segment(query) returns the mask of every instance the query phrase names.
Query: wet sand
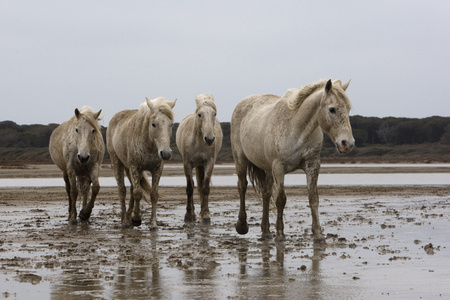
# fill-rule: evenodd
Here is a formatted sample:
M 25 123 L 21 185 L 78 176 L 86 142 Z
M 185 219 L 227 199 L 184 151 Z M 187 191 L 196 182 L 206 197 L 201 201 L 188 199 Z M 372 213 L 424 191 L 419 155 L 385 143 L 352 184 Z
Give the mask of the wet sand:
M 59 187 L 45 188 L 0 188 L 0 297 L 10 299 L 184 299 L 348 299 L 416 299 L 449 298 L 450 258 L 450 186 L 407 186 L 340 187 L 320 186 L 320 221 L 327 239 L 325 245 L 313 245 L 310 229 L 311 219 L 305 187 L 287 187 L 288 199 L 285 214 L 285 231 L 287 239 L 284 243 L 260 240 L 261 205 L 254 192 L 248 188 L 248 215 L 250 230 L 247 235 L 239 235 L 234 230 L 239 204 L 236 187 L 212 187 L 210 205 L 212 225 L 184 224 L 185 192 L 183 187 L 165 187 L 160 189 L 161 197 L 158 207 L 159 230 L 149 230 L 150 204 L 143 202 L 143 224 L 139 227 L 125 230 L 120 228 L 119 206 L 116 188 L 102 188 L 89 223 L 72 226 L 67 225 L 68 206 L 64 189 Z M 52 176 L 55 168 L 48 166 L 30 172 Z M 275 214 L 271 218 L 272 233 L 274 229 Z M 198 198 L 195 192 L 197 214 L 199 210 Z

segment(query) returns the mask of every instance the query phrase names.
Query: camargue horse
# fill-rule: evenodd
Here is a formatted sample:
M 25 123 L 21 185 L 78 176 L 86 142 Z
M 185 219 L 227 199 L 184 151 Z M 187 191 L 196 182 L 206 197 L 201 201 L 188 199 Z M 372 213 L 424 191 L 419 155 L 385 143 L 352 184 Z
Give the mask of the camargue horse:
M 94 113 L 90 107 L 83 107 L 81 110 L 75 109 L 75 115 L 69 120 L 64 122 L 53 131 L 50 138 L 49 147 L 50 154 L 53 161 L 63 172 L 63 177 L 65 182 L 65 186 L 69 201 L 69 224 L 77 224 L 77 219 L 76 202 L 79 195 L 83 196 L 83 205 L 81 210 L 79 216 L 82 221 L 88 220 L 92 211 L 96 197 L 100 189 L 98 178 L 99 176 L 99 171 L 105 152 L 105 147 L 99 124 L 101 110 Z M 89 203 L 87 200 L 91 184 L 92 184 L 91 197 Z
M 151 100 L 146 98 L 146 102 L 142 103 L 139 110 L 126 110 L 119 112 L 113 116 L 107 129 L 107 146 L 111 159 L 118 188 L 119 197 L 121 204 L 121 218 L 123 227 L 141 226 L 140 203 L 144 191 L 150 195 L 152 207 L 150 226 L 153 230 L 157 228 L 157 220 L 156 213 L 158 198 L 158 187 L 163 168 L 163 161 L 171 158 L 170 140 L 173 126 L 173 108 L 177 100 L 169 101 L 162 97 Z M 128 211 L 125 204 L 126 190 L 124 182 L 124 171 L 131 183 L 130 192 L 130 199 Z M 148 182 L 144 171 L 150 171 L 152 178 L 152 187 Z
M 240 234 L 248 233 L 248 227 L 245 206 L 245 195 L 248 183 L 246 178 L 247 172 L 250 180 L 257 191 L 261 193 L 263 202 L 262 237 L 266 239 L 271 237 L 269 226 L 269 208 L 271 197 L 275 200 L 277 210 L 276 231 L 276 242 L 285 240 L 283 218 L 283 212 L 286 202 L 286 196 L 284 190 L 284 175 L 297 169 L 302 169 L 306 172 L 309 202 L 312 215 L 312 229 L 314 241 L 319 242 L 324 240 L 319 221 L 318 207 L 319 203 L 317 184 L 320 166 L 320 155 L 323 139 L 323 131 L 330 136 L 340 153 L 345 153 L 351 150 L 354 144 L 349 118 L 349 112 L 351 104 L 345 92 L 350 82 L 343 84 L 339 81 L 324 80 L 296 89 L 290 89 L 281 97 L 273 95 L 252 95 L 244 99 L 236 106 L 231 119 L 231 142 L 238 178 L 238 188 L 240 199 L 240 208 L 236 231 Z
M 216 117 L 216 107 L 212 94 L 201 94 L 196 97 L 196 103 L 197 107 L 195 113 L 187 115 L 182 121 L 179 126 L 176 133 L 176 144 L 182 156 L 187 184 L 186 190 L 187 196 L 187 204 L 185 217 L 185 221 L 195 221 L 195 215 L 193 199 L 194 182 L 193 179 L 193 169 L 195 168 L 197 182 L 201 205 L 201 209 L 199 217 L 203 223 L 210 223 L 210 216 L 208 204 L 208 199 L 210 191 L 210 181 L 217 155 L 222 145 L 222 140 L 223 136 L 220 123 Z

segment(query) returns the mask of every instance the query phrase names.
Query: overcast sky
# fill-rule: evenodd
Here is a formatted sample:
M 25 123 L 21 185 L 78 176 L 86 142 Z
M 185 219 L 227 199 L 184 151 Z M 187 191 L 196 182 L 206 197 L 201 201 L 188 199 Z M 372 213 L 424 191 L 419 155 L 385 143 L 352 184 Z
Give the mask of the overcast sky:
M 120 110 L 137 108 L 147 97 L 151 99 L 161 96 L 178 100 L 174 109 L 176 122 L 195 110 L 195 95 L 212 92 L 218 108 L 218 117 L 221 122 L 230 121 L 233 109 L 239 101 L 250 94 L 261 93 L 283 94 L 287 89 L 301 86 L 322 79 L 352 80 L 347 93 L 353 105 L 352 115 L 409 117 L 450 116 L 450 1 L 377 1 L 211 1 L 118 1 L 110 0 L 94 1 L 0 0 L 0 121 L 11 120 L 19 124 L 37 124 L 60 123 L 72 116 L 75 108 L 87 105 L 104 111 L 103 125 L 107 126 L 111 117 Z

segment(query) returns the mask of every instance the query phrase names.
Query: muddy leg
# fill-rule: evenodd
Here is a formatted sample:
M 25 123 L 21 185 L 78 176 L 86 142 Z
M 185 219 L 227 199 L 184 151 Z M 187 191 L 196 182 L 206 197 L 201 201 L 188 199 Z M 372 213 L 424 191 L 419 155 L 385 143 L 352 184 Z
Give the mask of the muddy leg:
M 65 187 L 68 198 L 68 212 L 70 215 L 71 207 L 71 190 L 70 181 L 67 173 L 64 173 L 63 176 L 65 183 Z
M 78 195 L 78 190 L 75 172 L 68 174 L 68 176 L 70 183 L 70 188 L 69 209 L 69 224 L 73 225 L 77 225 L 77 220 L 76 203 Z
M 82 204 L 82 208 L 80 212 L 79 216 L 82 221 L 84 221 L 88 219 L 90 215 L 90 210 L 88 215 L 85 214 L 87 204 L 87 200 L 90 188 L 91 182 L 90 178 L 85 176 L 79 178 L 80 189 L 82 200 L 83 198 Z
M 130 225 L 136 226 L 140 226 L 142 222 L 140 214 L 140 201 L 142 197 L 142 187 L 141 185 L 142 177 L 146 175 L 142 172 L 140 172 L 135 168 L 130 168 L 130 172 L 132 183 L 132 188 L 130 204 L 127 212 L 127 216 L 129 219 Z
M 210 191 L 210 179 L 212 172 L 212 168 L 208 167 L 205 171 L 205 167 L 201 166 L 197 167 L 196 176 L 197 174 L 198 187 L 201 205 L 200 220 L 201 218 L 202 223 L 206 224 L 210 224 L 211 222 L 210 214 L 208 204 L 209 197 Z
M 163 167 L 162 163 L 161 165 L 156 171 L 152 172 L 152 188 L 150 196 L 152 205 L 152 213 L 150 223 L 150 230 L 154 230 L 158 228 L 157 221 L 157 206 L 159 195 L 159 183 L 163 168 Z
M 236 170 L 238 177 L 238 189 L 240 200 L 240 207 L 238 219 L 236 226 L 236 231 L 240 234 L 247 234 L 249 229 L 248 227 L 246 210 L 245 203 L 245 198 L 248 182 L 246 178 L 247 172 L 247 166 L 248 162 L 243 160 L 236 160 Z
M 274 181 L 275 189 L 274 194 L 276 198 L 277 215 L 276 228 L 276 235 L 275 242 L 281 242 L 285 240 L 283 215 L 286 202 L 286 197 L 284 189 L 284 171 L 282 167 L 278 168 L 274 168 Z
M 126 202 L 125 204 L 126 196 L 126 187 L 124 183 L 124 175 L 125 169 L 123 165 L 118 161 L 118 158 L 114 158 L 114 156 L 110 156 L 113 162 L 113 169 L 116 180 L 118 187 L 118 191 L 119 199 L 121 207 L 121 218 L 122 226 L 124 226 L 126 221 Z
M 312 230 L 314 242 L 322 242 L 325 240 L 322 231 L 319 220 L 319 213 L 318 209 L 319 205 L 319 201 L 317 185 L 318 178 L 320 166 L 320 163 L 317 161 L 307 164 L 305 171 L 307 176 L 308 194 L 309 201 L 312 217 Z
M 92 212 L 92 210 L 94 206 L 95 200 L 99 192 L 100 188 L 99 181 L 98 182 L 99 170 L 99 166 L 95 166 L 97 167 L 94 167 L 90 177 L 92 181 L 92 189 L 90 201 L 85 205 L 84 205 L 82 210 L 80 212 L 79 216 L 81 220 L 87 220 L 89 219 Z
M 192 171 L 192 167 L 187 163 L 185 163 L 184 166 L 184 170 L 186 178 L 187 185 L 186 188 L 187 199 L 186 212 L 184 220 L 186 222 L 194 222 L 196 218 L 195 214 L 195 210 L 193 198 L 194 184 Z
M 270 214 L 270 203 L 272 195 L 273 182 L 273 178 L 272 174 L 270 174 L 266 173 L 265 178 L 265 183 L 262 191 L 263 205 L 263 213 L 261 226 L 262 232 L 262 239 L 268 239 L 272 238 L 270 231 L 269 212 Z

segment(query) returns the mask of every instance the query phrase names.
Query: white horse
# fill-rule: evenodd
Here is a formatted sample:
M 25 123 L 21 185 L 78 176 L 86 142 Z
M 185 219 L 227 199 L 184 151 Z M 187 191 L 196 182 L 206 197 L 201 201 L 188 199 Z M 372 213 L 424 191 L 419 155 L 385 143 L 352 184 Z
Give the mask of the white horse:
M 283 97 L 272 95 L 253 95 L 246 98 L 239 103 L 233 113 L 231 123 L 231 142 L 238 178 L 238 189 L 240 197 L 240 210 L 236 229 L 239 234 L 247 234 L 248 228 L 245 206 L 245 195 L 248 183 L 246 178 L 247 172 L 254 187 L 262 194 L 263 204 L 263 216 L 261 225 L 263 238 L 270 238 L 269 219 L 269 206 L 271 197 L 275 199 L 277 210 L 276 233 L 276 242 L 285 240 L 283 218 L 283 212 L 286 201 L 286 196 L 284 190 L 284 178 L 285 174 L 300 168 L 304 170 L 307 176 L 308 194 L 309 202 L 312 215 L 312 230 L 315 241 L 324 241 L 319 221 L 318 207 L 319 203 L 317 184 L 320 166 L 320 153 L 323 141 L 323 131 L 328 134 L 340 153 L 350 152 L 354 144 L 354 140 L 349 119 L 351 104 L 345 92 L 350 82 L 343 84 L 339 81 L 324 80 L 300 88 L 288 90 Z
M 208 204 L 208 199 L 210 191 L 210 182 L 218 152 L 221 149 L 223 136 L 220 123 L 216 117 L 216 107 L 212 94 L 203 94 L 196 97 L 196 103 L 197 107 L 195 113 L 187 115 L 182 121 L 177 129 L 176 138 L 176 144 L 182 156 L 187 185 L 186 189 L 187 197 L 187 204 L 185 217 L 185 221 L 195 221 L 195 213 L 193 199 L 194 182 L 193 179 L 193 169 L 195 169 L 201 205 L 201 209 L 199 217 L 203 223 L 210 223 L 210 216 Z
M 158 198 L 158 187 L 164 164 L 163 161 L 171 158 L 170 139 L 172 133 L 173 119 L 173 108 L 177 100 L 168 101 L 164 98 L 160 97 L 153 100 L 148 100 L 140 106 L 140 110 L 126 110 L 119 112 L 113 116 L 107 129 L 107 146 L 113 166 L 115 176 L 118 186 L 119 197 L 121 204 L 121 218 L 123 227 L 141 226 L 140 203 L 144 191 L 151 195 L 152 213 L 150 223 L 152 229 L 157 229 L 157 220 L 156 213 Z M 126 190 L 124 182 L 124 173 L 125 171 L 131 184 L 129 206 L 127 211 L 125 206 Z M 152 186 L 148 183 L 144 171 L 150 171 L 152 178 Z
M 54 162 L 63 172 L 63 177 L 65 182 L 65 186 L 69 201 L 69 224 L 77 224 L 76 202 L 79 195 L 83 196 L 83 205 L 79 215 L 80 219 L 84 221 L 88 220 L 92 211 L 96 197 L 100 189 L 99 181 L 98 180 L 100 167 L 104 157 L 105 149 L 104 143 L 99 124 L 101 110 L 95 113 L 90 107 L 83 107 L 81 110 L 75 109 L 75 115 L 69 120 L 64 122 L 53 131 L 49 143 L 49 150 L 51 157 Z M 92 183 L 92 191 L 90 201 L 87 202 L 88 194 L 91 187 Z

